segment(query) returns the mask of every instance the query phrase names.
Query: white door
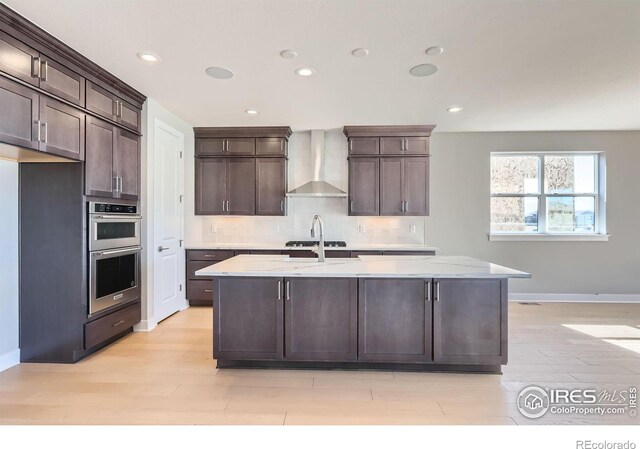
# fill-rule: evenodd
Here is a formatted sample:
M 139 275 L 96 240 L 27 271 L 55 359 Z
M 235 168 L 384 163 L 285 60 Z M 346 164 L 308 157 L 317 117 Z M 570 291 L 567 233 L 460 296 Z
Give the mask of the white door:
M 183 221 L 182 199 L 183 189 L 183 171 L 182 156 L 184 144 L 184 135 L 156 118 L 154 125 L 154 190 L 153 194 L 154 236 L 154 294 L 154 319 L 158 322 L 186 307 L 184 284 L 184 258 L 182 245 Z

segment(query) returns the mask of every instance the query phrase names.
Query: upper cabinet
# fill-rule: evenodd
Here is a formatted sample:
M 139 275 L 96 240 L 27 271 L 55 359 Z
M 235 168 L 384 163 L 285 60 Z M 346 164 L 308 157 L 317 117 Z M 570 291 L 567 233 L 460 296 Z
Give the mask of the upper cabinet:
M 194 128 L 195 138 L 195 170 L 196 174 L 195 191 L 195 215 L 286 215 L 287 209 L 286 199 L 287 183 L 287 152 L 288 140 L 292 130 L 288 127 L 252 127 L 248 128 Z
M 146 98 L 141 94 L 17 13 L 0 3 L 0 142 L 25 148 L 53 154 L 81 162 L 85 159 L 86 133 L 93 124 L 84 125 L 93 116 L 103 118 L 120 129 L 125 128 L 134 133 L 129 140 L 122 140 L 120 147 L 140 146 L 135 136 L 140 134 L 142 106 Z M 118 173 L 118 185 L 112 187 L 125 196 L 138 197 L 138 173 L 128 186 L 127 181 L 133 178 L 129 172 L 122 174 Z M 140 151 L 130 151 L 120 155 L 127 160 L 121 166 L 129 170 Z M 96 192 L 108 190 L 103 184 Z M 110 144 L 104 151 L 113 152 Z M 126 131 L 117 135 L 125 139 Z M 108 178 L 112 178 L 112 174 L 110 165 Z M 90 143 L 94 149 L 97 140 Z
M 429 125 L 417 126 L 346 126 L 343 133 L 348 137 L 349 159 L 349 215 L 382 216 L 427 216 L 429 212 L 429 138 L 434 127 Z

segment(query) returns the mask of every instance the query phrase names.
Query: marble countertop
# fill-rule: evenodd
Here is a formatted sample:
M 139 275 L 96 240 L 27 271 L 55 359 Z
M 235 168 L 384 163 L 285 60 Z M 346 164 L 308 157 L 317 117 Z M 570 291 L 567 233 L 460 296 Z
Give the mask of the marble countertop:
M 240 255 L 196 271 L 196 276 L 304 277 L 351 277 L 426 278 L 531 278 L 528 273 L 465 256 L 362 256 L 356 258 L 340 258 L 328 259 L 323 263 L 318 263 L 317 259 L 295 258 L 279 255 Z
M 190 244 L 185 245 L 186 249 L 208 249 L 213 250 L 218 249 L 223 250 L 234 249 L 241 250 L 245 249 L 250 250 L 310 250 L 312 247 L 287 247 L 284 243 L 255 243 L 251 244 L 245 243 L 212 243 Z M 412 244 L 347 244 L 347 247 L 325 247 L 325 250 L 365 251 L 367 250 L 374 251 L 438 251 L 438 248 L 426 245 Z

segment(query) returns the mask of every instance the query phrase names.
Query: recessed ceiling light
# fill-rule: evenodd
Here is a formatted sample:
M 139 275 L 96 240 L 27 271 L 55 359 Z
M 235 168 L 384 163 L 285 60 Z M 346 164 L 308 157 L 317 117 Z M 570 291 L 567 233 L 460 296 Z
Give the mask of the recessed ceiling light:
M 297 52 L 296 52 L 292 50 L 283 50 L 280 52 L 280 56 L 285 59 L 294 59 L 298 56 Z
M 463 107 L 458 106 L 448 107 L 447 110 L 448 112 L 453 113 L 459 112 L 463 110 Z
M 360 58 L 360 57 L 364 57 L 368 55 L 369 54 L 369 50 L 365 48 L 356 48 L 351 51 L 352 56 Z
M 250 115 L 254 115 L 258 114 L 258 111 L 255 109 L 246 109 L 245 112 L 246 113 Z
M 441 47 L 439 46 L 433 46 L 426 49 L 425 52 L 427 55 L 432 56 L 440 55 L 445 50 Z
M 427 63 L 425 64 L 421 64 L 414 67 L 410 69 L 410 74 L 417 77 L 425 77 L 433 74 L 438 71 L 438 67 L 432 64 Z
M 151 63 L 156 63 L 161 61 L 161 58 L 157 55 L 153 53 L 145 51 L 146 52 L 139 52 L 137 55 L 138 58 L 146 62 Z
M 301 67 L 299 68 L 294 72 L 300 76 L 307 77 L 312 75 L 315 74 L 315 70 L 313 68 L 309 67 Z
M 233 77 L 233 72 L 230 70 L 225 68 L 212 66 L 206 69 L 206 73 L 213 78 L 218 79 L 229 79 Z

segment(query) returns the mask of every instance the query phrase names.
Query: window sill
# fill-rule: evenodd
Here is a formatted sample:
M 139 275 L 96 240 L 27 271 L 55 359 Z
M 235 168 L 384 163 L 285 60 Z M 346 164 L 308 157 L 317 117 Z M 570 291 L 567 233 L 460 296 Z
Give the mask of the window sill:
M 531 234 L 499 233 L 489 234 L 489 241 L 567 241 L 609 241 L 609 234 Z

